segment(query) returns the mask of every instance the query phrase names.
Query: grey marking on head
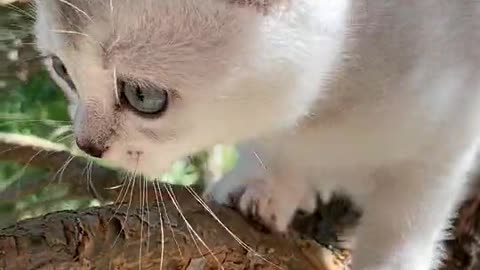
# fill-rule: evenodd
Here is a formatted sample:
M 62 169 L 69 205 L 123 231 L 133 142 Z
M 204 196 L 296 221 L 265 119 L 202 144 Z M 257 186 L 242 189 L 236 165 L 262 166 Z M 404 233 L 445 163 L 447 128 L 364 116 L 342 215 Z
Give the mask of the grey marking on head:
M 152 129 L 146 128 L 140 128 L 137 130 L 148 138 L 155 141 L 159 141 L 160 140 L 160 136 L 157 135 Z
M 257 11 L 265 15 L 268 15 L 272 10 L 273 9 L 280 6 L 285 6 L 289 4 L 291 0 L 229 0 L 230 4 L 235 4 L 240 6 L 251 7 L 255 8 Z

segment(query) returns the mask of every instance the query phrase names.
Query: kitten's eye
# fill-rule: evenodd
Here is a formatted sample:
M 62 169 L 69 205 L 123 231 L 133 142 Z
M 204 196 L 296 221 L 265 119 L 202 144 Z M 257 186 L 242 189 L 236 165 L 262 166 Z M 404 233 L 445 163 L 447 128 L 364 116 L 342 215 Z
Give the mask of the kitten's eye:
M 74 90 L 75 90 L 75 86 L 69 75 L 67 70 L 65 66 L 59 57 L 55 56 L 53 56 L 51 57 L 52 61 L 52 66 L 56 74 L 66 82 L 69 86 L 71 88 Z
M 158 89 L 151 86 L 145 85 L 140 85 L 135 83 L 127 82 L 120 82 L 118 85 L 120 90 L 123 94 L 129 106 L 141 113 L 146 114 L 158 114 L 163 112 L 167 109 L 168 103 L 168 94 L 166 90 L 162 89 Z

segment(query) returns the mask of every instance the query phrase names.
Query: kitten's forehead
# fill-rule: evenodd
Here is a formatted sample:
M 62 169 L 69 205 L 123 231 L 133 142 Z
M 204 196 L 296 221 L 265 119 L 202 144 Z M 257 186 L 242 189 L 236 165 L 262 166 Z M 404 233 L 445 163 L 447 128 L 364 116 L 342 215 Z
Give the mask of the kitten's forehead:
M 96 46 L 103 63 L 107 67 L 113 60 L 119 70 L 134 77 L 142 77 L 146 79 L 162 77 L 166 80 L 177 81 L 187 74 L 200 77 L 205 76 L 198 67 L 209 67 L 223 70 L 221 62 L 229 52 L 235 51 L 232 47 L 241 47 L 252 33 L 256 20 L 262 17 L 256 8 L 244 7 L 252 5 L 253 1 L 209 0 L 138 0 L 134 1 L 124 0 L 101 1 L 83 0 L 42 0 L 38 3 L 40 13 L 49 13 L 49 26 L 64 32 L 56 34 L 64 47 L 82 48 Z M 270 1 L 261 6 L 270 6 Z M 158 74 L 164 70 L 165 74 Z M 214 67 L 212 63 L 219 64 Z
M 286 2 L 290 0 L 161 0 L 139 0 L 135 1 L 125 0 L 96 1 L 86 0 L 36 0 L 39 15 L 48 17 L 48 23 L 52 26 L 66 32 L 78 32 L 88 34 L 92 34 L 94 38 L 105 43 L 112 42 L 111 35 L 115 34 L 128 33 L 141 27 L 150 26 L 161 23 L 174 23 L 178 30 L 186 30 L 183 28 L 190 28 L 194 31 L 197 26 L 202 26 L 206 23 L 215 24 L 226 22 L 217 20 L 228 17 L 233 21 L 237 16 L 232 16 L 232 11 L 241 7 L 246 7 L 251 11 L 260 11 L 264 12 L 272 9 L 277 4 Z M 72 34 L 65 37 L 65 42 L 72 44 L 80 37 Z

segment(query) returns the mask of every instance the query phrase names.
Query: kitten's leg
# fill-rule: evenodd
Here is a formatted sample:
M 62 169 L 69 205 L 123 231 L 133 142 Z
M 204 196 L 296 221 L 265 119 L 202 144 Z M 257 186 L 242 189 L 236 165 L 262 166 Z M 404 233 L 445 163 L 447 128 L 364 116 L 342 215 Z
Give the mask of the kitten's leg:
M 266 176 L 265 171 L 262 165 L 255 156 L 254 148 L 256 148 L 253 144 L 247 143 L 237 145 L 238 157 L 237 164 L 231 171 L 227 173 L 219 180 L 209 184 L 206 188 L 203 196 L 209 201 L 213 201 L 225 205 L 234 206 L 233 203 L 240 193 L 243 193 L 247 184 L 256 179 L 261 179 Z
M 239 149 L 240 158 L 236 168 L 217 183 L 213 184 L 206 192 L 206 196 L 222 204 L 230 204 L 235 203 L 245 215 L 257 217 L 260 222 L 275 231 L 284 232 L 287 228 L 297 209 L 301 209 L 307 212 L 311 212 L 315 209 L 316 203 L 316 195 L 308 189 L 306 183 L 300 175 L 295 174 L 293 169 L 282 163 L 278 157 L 272 158 L 272 156 L 263 149 L 249 145 L 241 145 Z
M 423 166 L 403 167 L 376 174 L 374 178 L 377 182 L 376 189 L 365 203 L 364 214 L 357 232 L 357 246 L 353 255 L 353 269 L 358 270 L 429 270 L 434 268 L 441 254 L 438 249 L 440 241 L 445 232 L 444 230 L 457 201 L 462 194 L 465 175 L 465 170 L 461 170 L 448 174 L 442 174 L 445 167 L 439 166 L 435 168 Z
M 277 232 L 286 232 L 297 210 L 302 210 L 308 213 L 313 212 L 315 208 L 316 196 L 308 190 L 308 186 L 302 179 L 300 175 L 294 173 L 288 168 L 278 168 L 275 170 L 271 170 L 265 178 L 254 181 L 247 185 L 245 191 L 241 196 L 239 202 L 240 210 L 246 215 L 255 217 L 270 229 Z

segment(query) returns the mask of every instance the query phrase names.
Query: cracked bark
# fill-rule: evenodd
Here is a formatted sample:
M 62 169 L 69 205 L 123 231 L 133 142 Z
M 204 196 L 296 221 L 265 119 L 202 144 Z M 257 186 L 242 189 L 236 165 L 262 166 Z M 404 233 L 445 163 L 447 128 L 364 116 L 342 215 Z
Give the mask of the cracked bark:
M 149 209 L 123 205 L 118 208 L 112 205 L 100 208 L 92 208 L 76 212 L 60 212 L 47 215 L 43 217 L 19 222 L 13 226 L 0 230 L 0 269 L 146 269 L 160 269 L 160 265 L 163 261 L 163 269 L 260 269 L 315 269 L 306 258 L 294 239 L 259 232 L 233 211 L 223 208 L 213 207 L 216 214 L 236 235 L 250 246 L 252 250 L 245 249 L 183 189 L 177 187 L 175 193 L 188 223 L 183 220 L 172 200 L 165 200 L 165 208 L 152 204 Z

